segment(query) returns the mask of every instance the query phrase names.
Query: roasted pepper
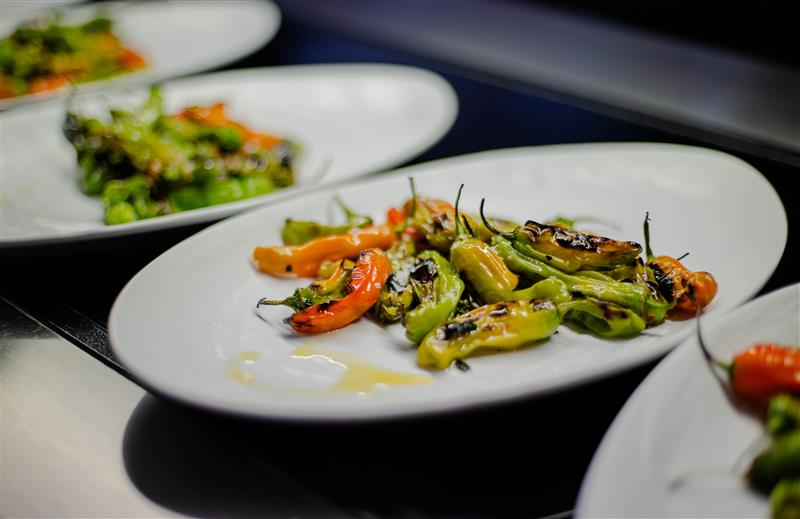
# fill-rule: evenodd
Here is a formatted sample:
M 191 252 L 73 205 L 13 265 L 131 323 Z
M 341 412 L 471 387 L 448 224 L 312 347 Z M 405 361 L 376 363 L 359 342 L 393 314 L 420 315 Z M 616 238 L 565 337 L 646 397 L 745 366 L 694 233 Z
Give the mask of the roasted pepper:
M 405 314 L 404 323 L 406 330 L 406 336 L 415 343 L 419 343 L 433 328 L 451 318 L 455 311 L 465 287 L 464 283 L 451 263 L 435 250 L 422 251 L 418 256 L 419 262 L 410 275 L 410 280 L 420 304 Z
M 770 400 L 767 411 L 766 422 L 766 428 L 772 435 L 776 435 L 784 433 L 800 428 L 800 400 L 794 398 L 787 394 L 782 394 L 776 396 Z
M 391 266 L 386 255 L 381 249 L 373 248 L 360 253 L 351 273 L 347 286 L 347 295 L 339 299 L 312 306 L 296 313 L 289 319 L 289 323 L 296 332 L 314 334 L 328 332 L 345 326 L 355 321 L 368 311 L 376 302 L 382 288 L 391 273 Z
M 356 257 L 360 252 L 373 248 L 385 249 L 391 246 L 398 238 L 393 228 L 388 225 L 376 225 L 353 231 L 340 235 L 324 236 L 313 240 L 302 245 L 288 246 L 256 247 L 253 253 L 253 258 L 261 272 L 280 277 L 315 277 L 321 265 L 325 260 L 336 260 Z
M 747 473 L 747 478 L 751 485 L 758 490 L 765 493 L 770 493 L 777 483 L 783 479 L 800 479 L 800 429 L 795 431 L 776 437 L 771 447 L 756 457 Z
M 335 269 L 328 278 L 315 281 L 308 286 L 299 288 L 289 297 L 283 300 L 271 300 L 263 297 L 256 306 L 269 305 L 286 305 L 297 311 L 303 310 L 312 306 L 343 298 L 347 294 L 348 281 L 354 266 L 353 262 L 349 260 L 340 260 Z
M 667 301 L 675 302 L 674 308 L 668 313 L 669 319 L 682 320 L 694 317 L 698 311 L 706 307 L 715 297 L 718 287 L 715 279 L 710 273 L 702 271 L 693 273 L 677 260 L 669 256 L 654 256 L 650 246 L 649 219 L 649 214 L 647 214 L 644 223 L 644 229 L 647 263 L 653 272 L 660 291 Z
M 559 305 L 558 307 L 565 320 L 575 322 L 599 336 L 607 338 L 618 337 L 626 337 L 636 335 L 645 329 L 646 325 L 643 319 L 633 311 L 617 304 L 588 297 L 583 299 L 576 299 Z
M 557 304 L 567 303 L 573 298 L 564 282 L 554 277 L 550 277 L 539 281 L 524 289 L 519 289 L 512 292 L 507 300 L 522 300 L 547 299 Z
M 518 251 L 527 256 L 547 263 L 567 273 L 572 273 L 582 270 L 610 269 L 618 265 L 634 262 L 643 249 L 636 242 L 624 242 L 570 229 L 562 225 L 550 225 L 529 221 L 509 232 L 498 229 L 489 222 L 484 215 L 484 199 L 479 209 L 484 226 L 493 232 L 508 239 Z
M 484 348 L 500 350 L 512 350 L 549 337 L 558 327 L 561 321 L 558 310 L 551 301 L 518 301 L 498 303 L 486 305 L 459 316 L 436 327 L 423 339 L 417 351 L 417 362 L 421 367 L 433 369 L 445 369 L 455 360 L 464 358 L 479 349 Z
M 508 268 L 503 260 L 491 246 L 465 232 L 464 226 L 460 218 L 458 208 L 463 187 L 463 183 L 458 192 L 454 213 L 455 223 L 455 238 L 450 249 L 450 260 L 458 271 L 463 274 L 480 297 L 484 303 L 493 303 L 508 300 L 511 293 L 516 287 L 518 283 L 518 277 Z
M 413 233 L 418 239 L 420 234 L 434 248 L 442 253 L 447 254 L 456 236 L 455 208 L 449 202 L 417 196 L 412 178 L 409 178 L 413 197 L 405 202 L 399 213 L 407 217 L 405 222 L 408 234 Z M 462 211 L 460 217 L 466 220 L 478 239 L 488 241 L 494 235 L 479 220 Z M 495 225 L 501 228 L 507 228 L 513 224 L 505 221 L 492 219 Z M 396 219 L 398 213 L 394 213 Z
M 323 236 L 343 234 L 353 229 L 366 227 L 373 224 L 372 219 L 365 215 L 360 215 L 355 213 L 347 206 L 342 201 L 339 197 L 335 197 L 335 201 L 344 213 L 347 220 L 344 224 L 338 225 L 326 225 L 311 221 L 302 221 L 292 220 L 287 218 L 284 224 L 281 235 L 284 245 L 300 245 L 318 237 Z
M 647 325 L 651 326 L 663 322 L 672 305 L 657 297 L 646 284 L 619 282 L 598 273 L 585 272 L 578 274 L 568 274 L 544 262 L 529 257 L 516 250 L 510 241 L 500 236 L 494 236 L 492 246 L 513 272 L 535 279 L 553 277 L 564 282 L 570 292 L 579 293 L 583 295 L 618 304 L 634 311 L 644 318 Z
M 773 490 L 770 497 L 770 503 L 772 511 L 771 515 L 772 519 L 800 519 L 800 478 L 796 479 L 788 479 L 780 481 Z
M 392 267 L 392 273 L 382 290 L 374 309 L 374 313 L 379 320 L 385 323 L 391 323 L 398 322 L 412 306 L 415 300 L 414 292 L 410 284 L 409 277 L 416 264 L 416 241 L 404 236 L 386 251 Z

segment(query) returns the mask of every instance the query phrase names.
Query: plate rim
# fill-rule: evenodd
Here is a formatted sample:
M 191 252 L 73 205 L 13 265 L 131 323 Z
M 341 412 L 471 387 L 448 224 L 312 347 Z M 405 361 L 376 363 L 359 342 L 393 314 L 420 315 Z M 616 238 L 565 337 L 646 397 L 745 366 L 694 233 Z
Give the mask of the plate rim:
M 126 283 L 112 305 L 108 326 L 111 349 L 137 382 L 161 395 L 192 406 L 234 416 L 243 416 L 256 419 L 330 423 L 343 422 L 361 422 L 422 416 L 442 415 L 532 398 L 538 398 L 610 377 L 665 355 L 693 332 L 688 328 L 674 332 L 672 338 L 654 351 L 639 351 L 600 370 L 585 365 L 569 375 L 569 380 L 553 386 L 531 390 L 520 389 L 514 392 L 494 388 L 490 393 L 465 401 L 453 402 L 444 409 L 440 404 L 395 406 L 389 411 L 380 411 L 370 408 L 351 408 L 346 416 L 339 411 L 310 415 L 306 412 L 282 409 L 277 412 L 250 408 L 246 406 L 232 407 L 228 404 L 200 402 L 176 392 L 165 390 L 147 376 L 133 369 L 125 350 L 120 348 L 116 329 L 121 303 L 137 282 L 157 261 L 191 241 L 204 239 L 205 233 L 218 232 L 219 228 L 236 225 L 238 220 L 268 209 L 266 204 L 214 224 L 175 244 L 145 266 Z M 546 154 L 571 149 L 608 151 L 616 148 L 655 151 L 670 150 L 702 155 L 710 154 L 742 164 L 764 187 L 766 193 L 773 197 L 782 216 L 782 243 L 773 263 L 760 278 L 754 281 L 752 289 L 731 301 L 727 310 L 721 312 L 721 317 L 752 298 L 766 283 L 783 257 L 788 231 L 785 209 L 775 189 L 755 167 L 743 160 L 727 153 L 703 147 L 659 142 L 592 142 L 588 143 L 525 146 L 488 150 L 439 159 L 396 169 L 381 175 L 344 179 L 335 183 L 312 186 L 301 192 L 295 192 L 280 201 L 310 195 L 320 191 L 333 191 L 355 185 L 364 185 L 413 174 L 419 169 L 435 169 L 442 164 L 455 164 L 479 158 L 520 154 Z
M 592 517 L 591 510 L 585 509 L 592 505 L 587 496 L 591 492 L 596 494 L 597 482 L 602 480 L 601 463 L 605 464 L 613 452 L 611 442 L 627 428 L 636 415 L 637 408 L 641 402 L 646 402 L 654 390 L 658 388 L 657 383 L 671 370 L 676 358 L 687 348 L 694 346 L 695 338 L 691 335 L 680 342 L 641 382 L 629 396 L 609 426 L 593 455 L 592 459 L 582 480 L 576 501 L 575 517 Z M 754 306 L 766 305 L 773 300 L 779 300 L 794 292 L 800 297 L 800 281 L 778 287 L 757 297 L 752 298 L 730 310 L 716 315 L 704 322 L 703 327 L 706 331 L 703 333 L 713 332 L 731 322 Z
M 219 69 L 251 55 L 271 42 L 279 32 L 283 22 L 283 15 L 278 5 L 272 0 L 249 0 L 240 3 L 250 5 L 264 20 L 266 30 L 259 32 L 248 47 L 243 47 L 240 52 L 232 53 L 210 65 L 182 72 L 154 74 L 150 68 L 78 84 L 76 88 L 79 94 L 91 94 L 118 88 L 135 88 L 150 84 L 191 76 Z M 35 105 L 57 103 L 69 95 L 69 91 L 58 90 L 51 92 L 45 92 L 14 97 L 0 100 L 0 113 L 13 111 Z M 88 2 L 84 0 L 78 1 L 56 9 L 64 11 L 95 13 L 108 6 L 109 10 L 115 7 L 136 6 L 149 6 L 149 2 L 139 2 L 135 0 L 105 0 L 98 2 Z M 20 14 L 13 22 L 18 23 L 35 14 L 42 15 L 53 10 L 49 8 L 41 11 L 30 11 Z M 185 7 L 190 5 L 177 1 L 167 1 L 165 5 L 177 5 Z
M 76 244 L 117 238 L 213 222 L 286 199 L 291 196 L 300 195 L 311 189 L 354 179 L 368 177 L 403 164 L 423 154 L 444 139 L 453 127 L 459 114 L 460 108 L 457 92 L 447 79 L 436 71 L 408 65 L 373 62 L 357 63 L 330 63 L 253 67 L 212 72 L 173 79 L 162 83 L 168 88 L 180 88 L 182 84 L 197 84 L 211 80 L 222 83 L 241 77 L 264 76 L 263 81 L 269 81 L 271 77 L 296 74 L 326 74 L 328 70 L 350 74 L 371 74 L 382 77 L 382 71 L 399 74 L 436 88 L 436 95 L 443 99 L 443 116 L 430 129 L 431 137 L 425 144 L 410 151 L 388 154 L 377 166 L 363 167 L 355 173 L 348 173 L 348 177 L 330 182 L 323 181 L 303 186 L 292 186 L 252 198 L 119 225 L 108 225 L 94 229 L 73 231 L 46 237 L 0 238 L 0 252 L 38 248 L 51 245 Z M 0 112 L 0 119 L 9 116 L 13 119 L 24 118 L 27 111 L 48 112 L 58 105 L 51 103 L 42 103 L 23 107 L 13 112 Z M 146 85 L 139 84 L 135 86 L 125 85 L 99 92 L 86 92 L 79 95 L 91 99 L 96 99 L 111 94 L 145 89 Z

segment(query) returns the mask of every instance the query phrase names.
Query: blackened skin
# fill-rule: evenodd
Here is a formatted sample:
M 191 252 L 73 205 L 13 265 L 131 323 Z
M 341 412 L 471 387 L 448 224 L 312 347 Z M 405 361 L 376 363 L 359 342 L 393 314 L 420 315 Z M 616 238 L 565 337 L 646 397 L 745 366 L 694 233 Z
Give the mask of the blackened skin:
M 448 323 L 442 328 L 443 332 L 443 340 L 449 340 L 453 338 L 463 336 L 477 329 L 475 322 L 471 320 L 449 323 Z
M 641 246 L 634 242 L 621 242 L 600 236 L 596 236 L 575 231 L 556 226 L 541 224 L 534 221 L 527 221 L 523 229 L 533 240 L 547 233 L 552 234 L 554 242 L 562 247 L 598 253 L 602 253 L 606 247 L 616 248 L 621 244 L 641 251 Z
M 426 260 L 415 267 L 411 273 L 410 277 L 422 284 L 426 284 L 431 283 L 435 280 L 437 273 L 434 262 L 430 260 Z
M 666 301 L 670 302 L 674 301 L 674 280 L 669 276 L 655 263 L 650 263 L 649 265 L 653 273 L 658 286 L 659 293 L 663 296 Z

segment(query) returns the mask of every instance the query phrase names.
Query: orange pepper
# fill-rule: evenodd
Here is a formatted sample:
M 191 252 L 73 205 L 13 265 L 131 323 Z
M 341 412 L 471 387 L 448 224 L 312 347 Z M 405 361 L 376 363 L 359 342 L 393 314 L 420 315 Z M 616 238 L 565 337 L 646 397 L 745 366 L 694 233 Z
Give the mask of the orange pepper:
M 339 300 L 315 305 L 296 313 L 290 318 L 289 323 L 296 332 L 314 334 L 327 332 L 346 326 L 358 319 L 364 314 L 376 303 L 381 291 L 392 271 L 391 265 L 386 255 L 381 249 L 375 248 L 361 252 L 352 271 L 348 285 L 348 294 Z
M 34 78 L 30 81 L 29 89 L 31 93 L 39 93 L 63 88 L 69 84 L 69 79 L 64 75 L 58 74 L 60 75 L 54 75 L 42 76 Z
M 786 393 L 800 396 L 800 348 L 780 346 L 775 344 L 756 344 L 736 356 L 729 368 L 732 392 L 739 398 L 765 407 L 771 398 L 779 394 Z
M 142 55 L 128 48 L 124 48 L 119 57 L 120 66 L 121 66 L 123 70 L 135 70 L 145 68 L 148 64 Z
M 717 292 L 718 286 L 713 276 L 707 272 L 692 272 L 677 260 L 668 256 L 658 256 L 647 263 L 656 266 L 673 284 L 672 290 L 676 300 L 676 304 L 668 313 L 669 318 L 675 320 L 683 320 L 692 318 L 712 301 Z
M 321 264 L 327 260 L 333 261 L 342 259 L 353 258 L 363 251 L 374 248 L 387 249 L 399 238 L 391 225 L 384 224 L 362 228 L 340 235 L 323 236 L 301 245 L 293 246 L 256 247 L 253 253 L 253 257 L 260 271 L 277 277 L 315 277 Z
M 173 117 L 181 119 L 187 119 L 200 124 L 211 127 L 226 127 L 235 129 L 246 143 L 253 141 L 257 143 L 261 147 L 265 149 L 270 149 L 274 147 L 282 141 L 282 139 L 271 135 L 254 132 L 242 124 L 228 118 L 225 113 L 226 105 L 223 103 L 216 103 L 207 107 L 195 106 L 185 108 Z

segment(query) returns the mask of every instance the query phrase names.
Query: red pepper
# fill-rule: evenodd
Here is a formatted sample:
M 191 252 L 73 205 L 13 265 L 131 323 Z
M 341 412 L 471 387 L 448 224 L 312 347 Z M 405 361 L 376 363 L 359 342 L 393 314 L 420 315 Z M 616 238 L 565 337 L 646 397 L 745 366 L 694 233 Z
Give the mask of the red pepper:
M 749 402 L 762 406 L 766 406 L 771 398 L 779 394 L 787 393 L 800 397 L 800 348 L 782 346 L 774 344 L 756 344 L 736 356 L 729 367 L 731 389 L 736 396 Z
M 385 253 L 381 249 L 375 248 L 362 252 L 359 256 L 351 274 L 348 286 L 348 295 L 338 300 L 316 305 L 296 313 L 290 318 L 289 323 L 295 331 L 302 333 L 315 334 L 327 332 L 346 326 L 358 319 L 375 304 L 385 283 L 392 272 L 391 265 Z
M 717 282 L 711 274 L 703 271 L 695 272 L 689 270 L 677 260 L 669 256 L 659 256 L 649 260 L 648 264 L 655 272 L 661 286 L 666 279 L 671 285 L 671 290 L 676 301 L 675 305 L 668 313 L 669 318 L 675 320 L 685 320 L 693 317 L 710 303 L 716 295 L 718 287 Z

